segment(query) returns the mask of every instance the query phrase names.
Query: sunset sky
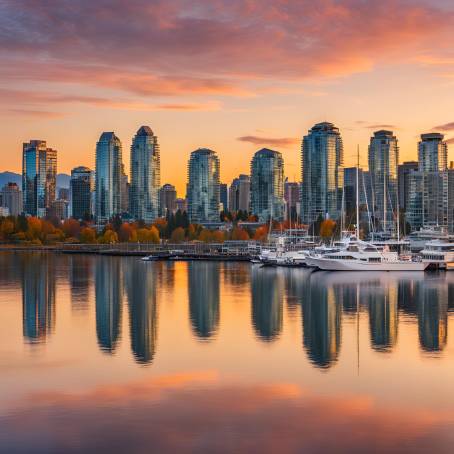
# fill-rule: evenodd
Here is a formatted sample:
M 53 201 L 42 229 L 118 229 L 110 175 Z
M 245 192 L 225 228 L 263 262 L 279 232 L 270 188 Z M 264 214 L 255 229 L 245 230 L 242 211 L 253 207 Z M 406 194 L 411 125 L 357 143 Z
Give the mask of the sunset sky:
M 315 122 L 330 121 L 340 128 L 344 140 L 346 164 L 352 164 L 357 143 L 362 149 L 362 164 L 366 165 L 367 145 L 373 129 L 392 128 L 399 138 L 402 160 L 415 158 L 418 135 L 436 129 L 454 141 L 454 6 L 452 1 L 356 0 L 205 0 L 76 0 L 0 0 L 0 170 L 20 171 L 22 142 L 34 138 L 42 139 L 59 151 L 59 172 L 68 172 L 77 165 L 94 166 L 95 144 L 102 131 L 115 131 L 123 143 L 123 160 L 129 170 L 129 149 L 133 135 L 141 125 L 149 125 L 158 136 L 161 148 L 161 183 L 173 182 L 183 197 L 189 153 L 199 147 L 210 147 L 220 155 L 222 180 L 228 182 L 239 173 L 249 172 L 249 161 L 257 149 L 267 145 L 284 153 L 286 173 L 290 180 L 300 178 L 300 139 Z

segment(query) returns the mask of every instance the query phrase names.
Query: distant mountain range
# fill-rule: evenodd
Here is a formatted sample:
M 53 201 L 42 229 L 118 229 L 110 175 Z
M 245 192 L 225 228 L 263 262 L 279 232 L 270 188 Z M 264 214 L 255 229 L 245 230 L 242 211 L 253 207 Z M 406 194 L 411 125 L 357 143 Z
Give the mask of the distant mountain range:
M 22 175 L 12 172 L 0 172 L 0 189 L 6 184 L 10 182 L 16 183 L 20 188 L 22 185 Z M 57 175 L 57 188 L 69 188 L 70 180 L 70 175 L 62 173 Z

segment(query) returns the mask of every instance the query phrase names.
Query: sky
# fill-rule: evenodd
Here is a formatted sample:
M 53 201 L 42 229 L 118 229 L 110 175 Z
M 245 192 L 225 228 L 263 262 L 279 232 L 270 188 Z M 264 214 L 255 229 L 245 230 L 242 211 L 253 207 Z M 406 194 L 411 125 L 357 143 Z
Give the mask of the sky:
M 240 173 L 248 173 L 253 153 L 264 146 L 283 152 L 286 176 L 292 181 L 300 178 L 300 140 L 315 123 L 328 120 L 339 127 L 344 141 L 345 165 L 354 165 L 357 144 L 360 148 L 362 166 L 367 166 L 367 145 L 374 130 L 386 128 L 394 131 L 400 143 L 400 161 L 415 159 L 419 134 L 432 131 L 443 132 L 454 147 L 454 3 L 446 0 L 317 0 L 147 0 L 0 0 L 0 171 L 21 171 L 22 143 L 31 139 L 42 139 L 59 152 L 58 172 L 68 172 L 77 165 L 94 166 L 96 141 L 103 131 L 114 131 L 123 143 L 123 160 L 128 170 L 131 139 L 140 126 L 149 125 L 158 137 L 161 150 L 161 183 L 175 183 L 180 196 L 184 196 L 189 153 L 200 147 L 209 147 L 221 157 L 221 181 L 229 182 Z M 449 158 L 454 160 L 454 153 L 450 149 Z

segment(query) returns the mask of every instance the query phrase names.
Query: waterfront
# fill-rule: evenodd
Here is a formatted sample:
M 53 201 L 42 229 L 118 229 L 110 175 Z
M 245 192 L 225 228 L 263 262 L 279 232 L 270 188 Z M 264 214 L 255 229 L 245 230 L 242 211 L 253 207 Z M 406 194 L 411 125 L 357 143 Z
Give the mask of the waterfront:
M 46 253 L 3 253 L 0 257 L 0 450 L 7 452 L 63 452 L 95 450 L 155 452 L 249 452 L 354 451 L 448 452 L 454 440 L 454 400 L 451 393 L 454 380 L 454 273 L 328 273 L 297 269 L 261 268 L 248 263 L 172 262 L 142 263 L 138 258 Z

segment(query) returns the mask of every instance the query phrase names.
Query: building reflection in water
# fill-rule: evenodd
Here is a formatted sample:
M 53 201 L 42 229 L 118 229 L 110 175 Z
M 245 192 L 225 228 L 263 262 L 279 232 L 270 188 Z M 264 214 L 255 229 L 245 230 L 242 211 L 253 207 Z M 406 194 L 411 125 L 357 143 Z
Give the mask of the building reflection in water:
M 202 339 L 208 339 L 214 335 L 218 329 L 220 316 L 220 264 L 215 262 L 188 262 L 188 284 L 190 317 L 193 330 L 196 336 Z
M 69 258 L 69 277 L 71 297 L 71 306 L 74 311 L 87 311 L 88 309 L 90 280 L 92 273 L 92 257 L 84 255 L 74 255 Z
M 279 269 L 273 268 L 260 268 L 254 267 L 251 272 L 252 322 L 257 335 L 261 340 L 268 341 L 273 341 L 279 336 L 282 330 L 283 322 L 283 309 L 284 287 L 283 277 Z
M 121 272 L 121 257 L 97 257 L 95 260 L 95 287 L 96 309 L 96 327 L 98 342 L 100 349 L 111 354 L 115 351 L 120 335 L 123 292 L 123 288 Z
M 157 267 L 162 264 L 147 264 L 135 259 L 130 259 L 124 268 L 126 293 L 128 301 L 130 322 L 130 331 L 131 347 L 134 357 L 138 363 L 147 364 L 152 362 L 156 351 L 157 329 L 157 300 L 156 296 L 157 292 L 156 288 L 158 279 L 157 272 Z M 164 263 L 162 266 L 167 267 Z
M 25 340 L 30 343 L 40 343 L 45 341 L 48 335 L 53 332 L 55 324 L 55 261 L 55 256 L 52 254 L 33 253 L 25 256 L 22 265 L 22 291 L 23 313 L 23 335 Z
M 398 290 L 397 281 L 391 281 L 384 284 L 371 287 L 367 293 L 367 299 L 369 314 L 369 322 L 372 347 L 376 350 L 382 352 L 390 352 L 397 342 L 398 326 Z
M 448 289 L 446 285 L 441 285 L 435 281 L 433 284 L 430 282 L 421 282 L 417 289 L 418 301 L 418 325 L 420 345 L 423 350 L 429 352 L 437 352 L 443 350 L 447 342 L 447 324 L 448 320 L 447 316 L 448 306 Z
M 320 272 L 311 274 L 310 285 L 306 287 L 303 297 L 302 305 L 303 313 L 303 344 L 312 363 L 318 367 L 323 368 L 329 368 L 337 361 L 339 354 L 341 342 L 341 330 L 342 308 L 340 301 L 336 300 L 333 285 L 327 282 L 328 274 Z

